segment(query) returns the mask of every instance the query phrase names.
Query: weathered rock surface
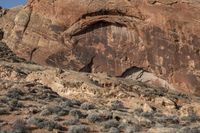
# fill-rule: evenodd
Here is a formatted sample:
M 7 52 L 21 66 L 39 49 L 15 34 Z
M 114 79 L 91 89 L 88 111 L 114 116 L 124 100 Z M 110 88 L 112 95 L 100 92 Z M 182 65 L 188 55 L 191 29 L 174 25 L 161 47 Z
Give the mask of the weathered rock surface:
M 160 88 L 130 79 L 111 77 L 101 73 L 94 74 L 84 73 L 37 65 L 30 62 L 26 62 L 22 59 L 16 56 L 4 43 L 0 43 L 0 117 L 0 131 L 5 132 L 23 132 L 27 133 L 31 132 L 35 133 L 64 132 L 72 133 L 76 132 L 87 133 L 98 133 L 117 132 L 128 133 L 132 132 L 145 133 L 143 132 L 153 133 L 157 132 L 168 133 L 176 132 L 181 133 L 196 132 L 200 132 L 200 98 L 195 96 L 174 91 L 164 88 Z
M 4 40 L 13 51 L 19 56 L 43 65 L 47 65 L 79 71 L 92 72 L 105 72 L 110 75 L 115 76 L 122 76 L 127 74 L 127 71 L 136 68 L 140 68 L 169 83 L 172 88 L 198 95 L 200 95 L 200 33 L 200 0 L 100 0 L 82 0 L 78 1 L 70 0 L 53 0 L 49 1 L 45 0 L 29 0 L 26 6 L 14 8 L 1 15 L 0 22 L 0 26 L 4 31 Z

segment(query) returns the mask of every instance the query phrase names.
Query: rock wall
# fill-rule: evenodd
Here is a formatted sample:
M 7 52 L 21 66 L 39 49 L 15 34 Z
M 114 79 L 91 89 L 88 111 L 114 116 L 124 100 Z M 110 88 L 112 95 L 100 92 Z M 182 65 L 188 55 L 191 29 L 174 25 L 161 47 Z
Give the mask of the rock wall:
M 81 0 L 77 1 L 71 0 L 29 0 L 26 6 L 14 8 L 7 11 L 0 19 L 0 27 L 4 32 L 4 37 L 3 39 L 16 54 L 22 57 L 33 61 L 43 65 L 48 65 L 68 69 L 72 69 L 77 71 L 92 72 L 105 72 L 113 76 L 121 76 L 126 75 L 127 70 L 134 68 L 139 68 L 151 73 L 169 82 L 176 89 L 194 94 L 200 95 L 200 14 L 200 0 L 100 0 Z

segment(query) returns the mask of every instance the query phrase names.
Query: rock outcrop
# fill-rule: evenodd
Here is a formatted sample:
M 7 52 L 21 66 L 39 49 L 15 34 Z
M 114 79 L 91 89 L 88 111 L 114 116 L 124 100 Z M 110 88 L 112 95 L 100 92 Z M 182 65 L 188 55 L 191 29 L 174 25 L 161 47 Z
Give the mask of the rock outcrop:
M 4 32 L 4 36 L 3 41 L 7 43 L 10 48 L 19 56 L 40 64 L 79 71 L 92 72 L 105 72 L 110 75 L 115 76 L 119 76 L 127 75 L 127 71 L 133 68 L 139 68 L 169 83 L 172 88 L 194 94 L 200 95 L 200 20 L 200 4 L 199 0 L 100 0 L 82 0 L 78 1 L 70 0 L 53 0 L 49 1 L 45 0 L 29 0 L 26 6 L 14 8 L 5 12 L 0 19 L 0 27 Z
M 117 132 L 128 133 L 132 132 L 145 133 L 158 133 L 163 132 L 168 133 L 172 133 L 176 132 L 181 133 L 200 132 L 200 98 L 195 96 L 182 93 L 164 88 L 160 88 L 130 79 L 111 77 L 105 74 L 96 74 L 84 73 L 37 65 L 30 62 L 26 62 L 22 59 L 18 57 L 4 44 L 0 42 L 0 128 L 1 132 L 49 133 L 65 132 L 70 133 L 78 132 L 85 133 L 108 133 Z

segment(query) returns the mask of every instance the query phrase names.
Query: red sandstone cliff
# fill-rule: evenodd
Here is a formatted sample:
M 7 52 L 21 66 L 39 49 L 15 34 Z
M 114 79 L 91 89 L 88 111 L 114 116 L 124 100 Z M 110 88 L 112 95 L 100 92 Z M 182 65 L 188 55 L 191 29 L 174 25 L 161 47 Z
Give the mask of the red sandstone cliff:
M 0 18 L 0 28 L 4 30 L 4 35 L 3 39 L 16 54 L 27 59 L 43 65 L 47 65 L 79 71 L 92 72 L 105 72 L 113 76 L 127 76 L 130 71 L 135 71 L 140 70 L 151 73 L 160 78 L 168 82 L 175 88 L 179 90 L 183 90 L 190 93 L 200 95 L 200 4 L 199 0 L 100 0 L 47 0 L 29 0 L 26 6 L 11 9 L 3 13 Z

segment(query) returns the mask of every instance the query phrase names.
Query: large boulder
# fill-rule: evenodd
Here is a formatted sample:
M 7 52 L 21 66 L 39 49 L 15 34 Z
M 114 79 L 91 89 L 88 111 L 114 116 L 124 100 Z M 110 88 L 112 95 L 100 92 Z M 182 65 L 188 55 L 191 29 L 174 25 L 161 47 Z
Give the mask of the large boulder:
M 79 71 L 92 72 L 105 72 L 113 76 L 122 76 L 127 75 L 132 71 L 139 69 L 152 74 L 170 83 L 176 89 L 194 94 L 200 95 L 200 13 L 200 0 L 39 0 L 29 0 L 25 7 L 19 7 L 8 10 L 0 19 L 0 27 L 5 31 L 3 39 L 16 54 L 22 57 L 33 61 L 43 65 L 47 65 Z

